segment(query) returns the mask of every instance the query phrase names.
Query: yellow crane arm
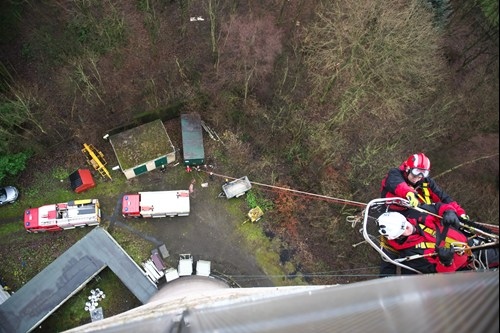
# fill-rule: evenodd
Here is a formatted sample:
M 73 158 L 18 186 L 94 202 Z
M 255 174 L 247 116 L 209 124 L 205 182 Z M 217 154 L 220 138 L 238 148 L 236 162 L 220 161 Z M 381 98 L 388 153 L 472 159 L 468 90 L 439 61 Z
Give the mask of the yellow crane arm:
M 109 177 L 109 179 L 113 179 L 112 178 L 109 172 L 94 151 L 96 149 L 92 147 L 92 146 L 85 143 L 83 144 L 85 153 L 86 151 L 91 158 L 91 160 L 96 163 L 91 163 L 94 167 L 95 169 L 101 173 L 101 175 Z M 98 152 L 100 156 L 103 156 L 102 152 Z

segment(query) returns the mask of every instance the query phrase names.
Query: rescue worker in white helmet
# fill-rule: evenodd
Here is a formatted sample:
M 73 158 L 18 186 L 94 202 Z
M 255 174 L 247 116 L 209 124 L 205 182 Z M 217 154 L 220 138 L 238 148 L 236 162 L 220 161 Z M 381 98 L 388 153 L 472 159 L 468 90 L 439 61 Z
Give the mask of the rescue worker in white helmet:
M 498 248 L 491 248 L 480 252 L 467 250 L 470 246 L 468 237 L 459 229 L 460 221 L 453 206 L 448 204 L 437 204 L 438 213 L 444 217 L 440 219 L 433 215 L 423 215 L 417 220 L 405 216 L 397 212 L 385 212 L 377 220 L 380 234 L 384 236 L 386 244 L 397 251 L 397 257 L 404 258 L 417 255 L 422 257 L 404 262 L 404 264 L 423 273 L 430 273 L 453 272 L 459 270 L 467 270 L 472 269 L 472 260 L 476 258 L 482 260 L 488 264 L 489 268 L 498 267 Z M 402 270 L 402 274 L 415 274 L 415 272 L 408 270 Z

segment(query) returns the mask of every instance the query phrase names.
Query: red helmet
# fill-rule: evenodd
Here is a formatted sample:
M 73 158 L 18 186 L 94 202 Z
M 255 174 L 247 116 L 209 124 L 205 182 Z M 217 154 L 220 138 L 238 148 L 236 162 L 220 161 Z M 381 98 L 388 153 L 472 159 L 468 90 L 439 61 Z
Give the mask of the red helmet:
M 430 170 L 431 164 L 429 158 L 423 153 L 412 154 L 406 161 L 406 166 L 411 169 L 418 168 L 416 169 Z

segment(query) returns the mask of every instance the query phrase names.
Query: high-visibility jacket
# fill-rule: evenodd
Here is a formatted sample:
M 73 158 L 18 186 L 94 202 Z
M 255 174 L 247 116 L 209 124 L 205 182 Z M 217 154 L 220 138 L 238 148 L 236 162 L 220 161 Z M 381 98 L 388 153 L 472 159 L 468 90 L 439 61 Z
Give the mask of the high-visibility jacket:
M 420 203 L 425 204 L 440 203 L 440 202 L 452 205 L 459 216 L 466 214 L 464 209 L 443 190 L 439 187 L 435 181 L 430 177 L 423 178 L 414 185 L 409 182 L 405 168 L 406 168 L 404 163 L 398 168 L 391 168 L 388 173 L 381 183 L 381 198 L 389 198 L 393 197 L 406 198 L 407 192 L 415 192 Z M 403 210 L 407 208 L 392 205 L 390 209 L 397 210 Z
M 441 220 L 434 215 L 420 216 L 418 221 L 414 219 L 408 219 L 409 222 L 416 226 L 416 232 L 410 236 L 394 240 L 387 240 L 387 244 L 399 253 L 400 258 L 418 255 L 426 255 L 424 257 L 403 262 L 404 264 L 417 270 L 423 273 L 431 273 L 452 272 L 466 268 L 469 260 L 470 252 L 468 249 L 467 238 L 463 233 L 450 227 L 445 228 L 441 224 Z M 455 252 L 451 266 L 445 266 L 441 263 L 437 254 L 432 256 L 436 251 L 436 247 L 443 247 L 450 248 L 451 246 L 463 248 L 463 251 Z M 452 205 L 439 205 L 439 216 L 446 210 L 454 209 Z M 439 237 L 439 244 L 435 243 Z

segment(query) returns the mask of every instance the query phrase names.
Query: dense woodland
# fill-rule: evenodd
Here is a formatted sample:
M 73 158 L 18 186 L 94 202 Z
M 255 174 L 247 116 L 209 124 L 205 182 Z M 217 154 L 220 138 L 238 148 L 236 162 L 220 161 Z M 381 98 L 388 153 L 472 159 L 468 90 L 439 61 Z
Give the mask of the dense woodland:
M 106 0 L 3 1 L 0 6 L 1 20 L 0 180 L 28 190 L 33 174 L 47 172 L 56 167 L 70 167 L 82 142 L 98 143 L 109 130 L 158 118 L 168 121 L 183 112 L 198 112 L 225 142 L 208 158 L 227 174 L 246 174 L 257 181 L 364 203 L 379 195 L 380 182 L 389 167 L 397 166 L 411 154 L 423 150 L 431 159 L 433 176 L 439 177 L 440 184 L 476 218 L 489 223 L 498 223 L 498 89 L 498 1 L 488 0 L 337 1 L 299 0 L 242 1 L 234 0 L 146 0 L 130 1 Z M 281 195 L 274 199 L 273 225 L 263 225 L 301 251 L 303 258 L 340 250 L 337 242 L 346 214 L 358 213 L 354 207 L 305 202 L 296 197 Z

